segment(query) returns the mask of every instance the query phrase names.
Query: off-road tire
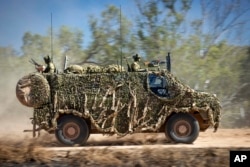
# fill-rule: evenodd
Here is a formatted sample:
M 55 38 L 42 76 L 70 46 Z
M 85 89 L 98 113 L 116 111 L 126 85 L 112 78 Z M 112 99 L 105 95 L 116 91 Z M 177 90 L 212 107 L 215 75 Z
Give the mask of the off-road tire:
M 200 130 L 198 121 L 191 115 L 187 113 L 178 113 L 170 117 L 170 118 L 165 125 L 165 135 L 172 141 L 176 143 L 185 143 L 189 144 L 194 142 L 198 136 L 199 134 L 199 130 Z
M 58 124 L 57 128 L 55 132 L 55 135 L 58 141 L 62 144 L 68 146 L 78 145 L 82 145 L 86 143 L 90 134 L 89 132 L 89 128 L 85 120 L 79 117 L 71 115 L 65 115 L 58 120 Z

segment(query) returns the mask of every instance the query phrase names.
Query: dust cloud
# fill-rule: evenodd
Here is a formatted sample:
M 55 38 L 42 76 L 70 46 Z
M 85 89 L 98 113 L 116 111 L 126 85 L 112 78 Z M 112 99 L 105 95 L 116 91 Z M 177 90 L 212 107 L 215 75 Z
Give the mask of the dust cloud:
M 24 106 L 20 103 L 16 97 L 15 88 L 16 90 L 16 84 L 21 77 L 25 75 L 24 72 L 20 71 L 14 71 L 16 70 L 11 71 L 11 69 L 4 69 L 5 73 L 1 73 L 0 88 L 0 136 L 3 137 L 6 135 L 16 134 L 17 133 L 22 134 L 22 130 L 29 128 L 29 130 L 32 126 L 29 118 L 32 117 L 32 109 Z

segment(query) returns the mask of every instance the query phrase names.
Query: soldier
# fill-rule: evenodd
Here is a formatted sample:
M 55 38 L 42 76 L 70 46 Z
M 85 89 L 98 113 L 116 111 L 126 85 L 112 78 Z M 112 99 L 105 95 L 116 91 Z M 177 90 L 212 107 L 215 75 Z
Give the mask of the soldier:
M 145 69 L 141 69 L 139 63 L 141 57 L 137 54 L 133 56 L 134 62 L 131 64 L 131 68 L 132 72 L 139 71 L 145 71 Z
M 44 60 L 47 65 L 44 71 L 42 72 L 47 73 L 55 73 L 56 71 L 56 69 L 53 63 L 52 62 L 51 58 L 50 58 L 48 54 L 45 58 L 44 56 Z

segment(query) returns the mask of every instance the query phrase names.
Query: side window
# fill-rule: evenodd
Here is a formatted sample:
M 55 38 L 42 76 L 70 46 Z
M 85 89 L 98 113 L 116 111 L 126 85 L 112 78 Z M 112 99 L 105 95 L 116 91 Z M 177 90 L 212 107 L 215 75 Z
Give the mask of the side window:
M 168 87 L 166 78 L 164 76 L 160 76 L 155 74 L 149 74 L 148 77 L 148 81 L 150 90 L 157 95 L 163 97 L 169 97 L 168 92 Z

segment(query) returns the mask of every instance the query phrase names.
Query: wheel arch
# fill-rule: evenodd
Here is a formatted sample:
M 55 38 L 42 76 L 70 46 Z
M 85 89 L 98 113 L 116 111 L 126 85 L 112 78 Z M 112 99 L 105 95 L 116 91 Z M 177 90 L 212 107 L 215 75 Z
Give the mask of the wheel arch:
M 198 122 L 199 123 L 200 131 L 204 131 L 209 128 L 210 125 L 208 119 L 205 119 L 204 116 L 202 116 L 200 112 L 194 111 L 196 112 L 192 112 L 191 114 Z

